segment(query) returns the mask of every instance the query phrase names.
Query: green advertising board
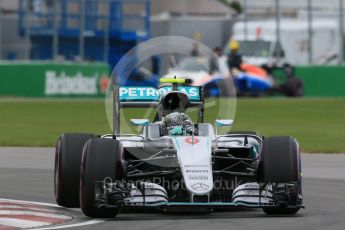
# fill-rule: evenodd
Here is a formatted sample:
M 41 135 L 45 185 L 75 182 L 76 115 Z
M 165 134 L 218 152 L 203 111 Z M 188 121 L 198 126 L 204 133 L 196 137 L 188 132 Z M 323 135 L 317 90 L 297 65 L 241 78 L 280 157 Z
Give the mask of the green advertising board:
M 100 97 L 104 96 L 106 90 L 109 73 L 109 66 L 105 64 L 89 63 L 85 64 L 73 63 L 30 62 L 12 62 L 6 62 L 4 63 L 0 63 L 0 96 L 38 97 Z
M 302 80 L 304 88 L 304 97 L 345 97 L 345 92 L 344 88 L 345 84 L 345 66 L 343 65 L 326 66 L 316 65 L 312 65 L 308 66 L 296 66 L 295 72 L 297 77 Z M 273 72 L 273 76 L 274 76 L 277 83 L 282 83 L 286 80 L 286 76 L 282 69 L 278 69 Z
M 103 97 L 106 90 L 110 70 L 108 64 L 90 63 L 65 63 L 43 62 L 0 62 L 0 96 L 17 97 Z M 304 96 L 317 97 L 345 97 L 345 92 L 344 88 L 345 82 L 345 66 L 296 66 L 296 75 L 303 81 L 304 87 Z M 286 78 L 281 78 L 280 73 L 276 73 L 278 82 Z
M 341 65 L 337 66 L 300 66 L 296 68 L 296 75 L 303 81 L 304 85 L 304 96 L 321 97 L 345 97 L 345 88 L 344 90 L 345 82 L 345 66 Z

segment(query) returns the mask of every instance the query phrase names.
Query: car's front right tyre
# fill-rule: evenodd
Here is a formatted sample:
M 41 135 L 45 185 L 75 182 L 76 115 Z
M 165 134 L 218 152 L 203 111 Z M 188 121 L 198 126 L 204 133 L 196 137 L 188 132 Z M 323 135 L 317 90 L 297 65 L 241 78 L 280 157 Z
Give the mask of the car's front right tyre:
M 56 144 L 55 158 L 54 181 L 54 189 L 55 197 L 57 204 L 64 207 L 73 208 L 79 208 L 79 182 L 81 161 L 83 149 L 84 144 L 86 143 L 88 139 L 95 137 L 96 136 L 92 134 L 88 134 L 71 133 L 67 134 L 61 134 Z

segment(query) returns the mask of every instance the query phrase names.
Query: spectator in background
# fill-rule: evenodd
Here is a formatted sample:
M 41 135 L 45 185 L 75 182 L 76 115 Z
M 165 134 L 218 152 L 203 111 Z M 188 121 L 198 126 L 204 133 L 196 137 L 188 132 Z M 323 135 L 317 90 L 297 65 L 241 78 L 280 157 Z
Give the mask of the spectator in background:
M 212 74 L 218 71 L 219 71 L 219 58 L 220 58 L 222 54 L 221 49 L 220 47 L 215 47 L 213 51 L 214 51 L 214 54 L 211 56 L 210 61 L 210 74 Z
M 199 55 L 198 44 L 199 43 L 195 42 L 191 51 L 191 53 L 190 53 L 192 57 L 198 57 Z
M 238 42 L 234 40 L 231 40 L 229 44 L 230 52 L 227 59 L 227 63 L 230 70 L 233 70 L 234 68 L 238 70 L 241 70 L 241 66 L 243 62 L 242 59 L 242 57 L 239 53 L 238 55 L 238 51 L 240 47 L 240 46 Z
M 283 69 L 287 77 L 287 80 L 283 83 L 279 85 L 280 91 L 285 95 L 289 97 L 299 97 L 303 96 L 303 83 L 295 74 L 295 68 L 292 66 L 287 64 L 285 65 L 284 65 Z

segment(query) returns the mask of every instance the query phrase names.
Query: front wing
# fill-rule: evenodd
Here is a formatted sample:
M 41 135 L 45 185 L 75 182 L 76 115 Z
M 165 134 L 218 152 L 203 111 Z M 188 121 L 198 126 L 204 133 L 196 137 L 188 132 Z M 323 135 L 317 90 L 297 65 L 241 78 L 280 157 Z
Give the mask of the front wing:
M 104 182 L 98 182 L 98 188 L 105 188 L 102 195 L 96 195 L 97 204 L 101 207 L 117 207 L 119 206 L 129 208 L 152 208 L 169 209 L 170 207 L 181 208 L 220 208 L 241 207 L 252 208 L 275 207 L 281 207 L 282 205 L 289 208 L 304 207 L 302 203 L 302 197 L 300 197 L 293 203 L 282 203 L 278 202 L 272 189 L 272 185 L 267 185 L 263 188 L 260 188 L 260 184 L 254 182 L 240 185 L 232 193 L 232 202 L 220 202 L 208 200 L 200 202 L 201 201 L 181 202 L 169 202 L 168 195 L 163 187 L 154 183 L 142 182 L 136 186 L 131 183 L 129 192 L 119 191 L 113 189 L 119 186 L 114 184 L 104 186 Z M 116 196 L 117 200 L 112 199 Z

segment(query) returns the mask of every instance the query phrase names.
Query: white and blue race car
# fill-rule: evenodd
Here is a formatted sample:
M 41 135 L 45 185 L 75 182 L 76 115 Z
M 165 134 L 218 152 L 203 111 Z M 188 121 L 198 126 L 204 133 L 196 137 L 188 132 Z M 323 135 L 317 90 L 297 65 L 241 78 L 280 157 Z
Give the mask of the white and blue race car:
M 55 163 L 55 192 L 56 202 L 63 207 L 80 207 L 86 216 L 92 217 L 111 218 L 123 210 L 141 208 L 169 210 L 215 210 L 219 208 L 240 207 L 261 208 L 266 214 L 296 214 L 303 206 L 300 148 L 297 141 L 292 137 L 287 136 L 271 137 L 263 137 L 255 132 L 245 131 L 230 132 L 224 135 L 218 135 L 217 129 L 223 126 L 232 126 L 233 120 L 215 120 L 214 124 L 204 123 L 204 99 L 203 88 L 188 85 L 187 79 L 162 79 L 160 81 L 171 84 L 158 89 L 153 88 L 121 87 L 114 85 L 114 132 L 108 135 L 98 136 L 90 134 L 62 134 L 57 141 Z M 142 126 L 142 134 L 120 134 L 120 109 L 125 108 L 152 107 L 157 109 L 156 119 L 152 121 L 140 118 L 131 120 L 132 125 Z M 185 111 L 193 106 L 197 111 L 199 121 L 194 124 Z

